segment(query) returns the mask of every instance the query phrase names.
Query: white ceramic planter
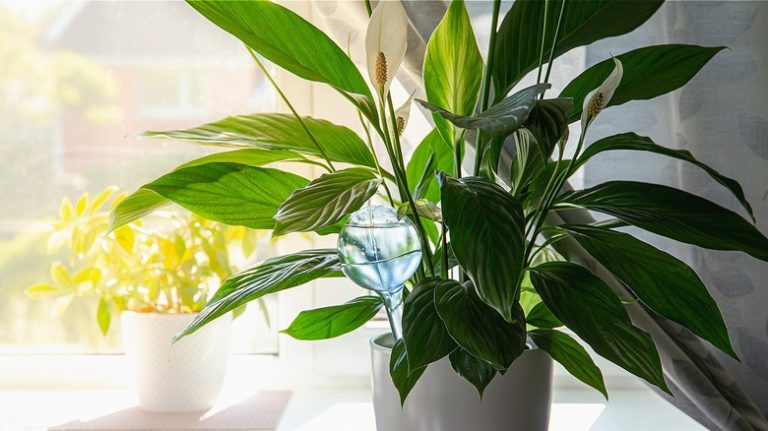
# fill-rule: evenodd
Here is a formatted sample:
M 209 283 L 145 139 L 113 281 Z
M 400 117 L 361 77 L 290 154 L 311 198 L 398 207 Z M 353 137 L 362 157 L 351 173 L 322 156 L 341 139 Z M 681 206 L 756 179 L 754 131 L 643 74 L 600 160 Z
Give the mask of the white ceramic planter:
M 194 319 L 194 314 L 170 314 L 123 312 L 121 317 L 123 344 L 133 372 L 140 408 L 150 411 L 163 412 L 187 412 L 208 410 L 215 404 L 222 386 L 229 352 L 231 325 L 231 315 L 224 316 L 210 323 L 191 335 L 182 339 L 172 346 L 171 341 L 173 336 Z
M 430 365 L 417 383 L 401 409 L 399 397 L 389 373 L 392 339 L 390 333 L 371 339 L 373 374 L 373 400 L 378 431 L 544 431 L 548 428 L 552 389 L 552 360 L 545 352 L 538 350 L 527 350 L 503 376 L 497 376 L 486 389 L 482 401 L 473 386 L 457 375 L 446 358 Z

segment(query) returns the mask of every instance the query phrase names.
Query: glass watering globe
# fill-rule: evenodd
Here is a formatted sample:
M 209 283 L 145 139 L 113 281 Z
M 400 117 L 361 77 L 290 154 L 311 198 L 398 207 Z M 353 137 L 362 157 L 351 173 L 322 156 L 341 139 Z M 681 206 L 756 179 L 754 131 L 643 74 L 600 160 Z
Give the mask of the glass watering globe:
M 404 283 L 412 276 L 420 265 L 422 254 L 421 246 L 417 232 L 411 221 L 406 217 L 399 219 L 395 209 L 384 206 L 367 206 L 352 214 L 349 220 L 341 230 L 338 241 L 338 253 L 343 273 L 359 286 L 376 292 L 382 299 L 386 308 L 392 333 L 396 340 L 402 338 L 402 316 Z

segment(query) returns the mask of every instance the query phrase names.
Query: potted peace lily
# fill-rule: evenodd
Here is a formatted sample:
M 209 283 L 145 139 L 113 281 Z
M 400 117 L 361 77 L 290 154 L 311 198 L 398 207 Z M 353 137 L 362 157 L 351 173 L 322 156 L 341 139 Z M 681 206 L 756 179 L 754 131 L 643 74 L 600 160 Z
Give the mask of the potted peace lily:
M 257 231 L 210 221 L 196 215 L 156 211 L 151 219 L 127 223 L 108 233 L 109 210 L 122 202 L 127 193 L 115 194 L 117 188 L 107 188 L 91 200 L 86 192 L 73 203 L 67 198 L 62 199 L 58 219 L 52 222 L 48 245 L 50 255 L 63 259 L 51 262 L 51 280 L 28 287 L 26 292 L 31 298 L 52 300 L 57 314 L 61 314 L 72 301 L 97 302 L 95 321 L 103 335 L 108 333 L 115 313 L 120 315 L 123 346 L 132 366 L 140 407 L 147 410 L 172 412 L 208 410 L 217 399 L 223 380 L 229 349 L 231 318 L 227 316 L 171 348 L 170 338 L 189 324 L 206 303 L 210 293 L 234 272 L 232 262 L 237 257 L 244 259 L 253 254 L 259 237 Z
M 602 374 L 574 334 L 594 352 L 668 393 L 654 340 L 631 322 L 622 300 L 638 301 L 670 321 L 676 322 L 729 355 L 735 357 L 720 310 L 695 272 L 680 260 L 616 228 L 631 225 L 673 239 L 709 249 L 742 251 L 768 261 L 768 241 L 749 220 L 710 201 L 667 186 L 630 181 L 612 181 L 584 190 L 570 190 L 567 180 L 596 154 L 616 150 L 648 151 L 695 164 L 735 195 L 751 218 L 752 212 L 738 183 L 695 159 L 690 153 L 665 147 L 628 131 L 586 145 L 591 125 L 607 107 L 661 95 L 685 85 L 721 48 L 678 44 L 649 46 L 617 55 L 583 71 L 558 96 L 547 95 L 549 75 L 558 57 L 570 49 L 634 30 L 660 7 L 663 1 L 516 1 L 502 20 L 499 1 L 494 2 L 487 59 L 484 63 L 463 2 L 454 0 L 428 41 L 423 70 L 424 108 L 431 110 L 435 126 L 408 158 L 399 138 L 408 121 L 408 104 L 397 110 L 389 89 L 406 51 L 408 19 L 399 1 L 379 2 L 375 9 L 365 2 L 371 16 L 366 33 L 368 84 L 346 52 L 316 27 L 282 6 L 267 1 L 189 2 L 192 8 L 242 41 L 267 76 L 261 57 L 304 79 L 330 85 L 359 110 L 365 136 L 321 119 L 299 115 L 276 86 L 292 114 L 258 114 L 238 116 L 184 130 L 146 132 L 146 136 L 240 149 L 212 154 L 146 184 L 113 210 L 113 230 L 171 201 L 213 221 L 273 231 L 274 236 L 295 232 L 339 233 L 348 216 L 379 196 L 413 224 L 422 258 L 404 290 L 403 336 L 388 346 L 386 336 L 373 340 L 374 398 L 379 430 L 427 429 L 460 430 L 547 429 L 551 386 L 551 358 L 577 378 L 607 396 Z M 190 325 L 175 337 L 180 341 L 247 302 L 322 277 L 339 277 L 344 268 L 335 249 L 321 249 L 274 257 L 227 279 Z M 302 312 L 284 332 L 300 340 L 337 337 L 362 325 L 383 307 L 379 297 L 364 296 L 340 305 Z M 573 207 L 592 210 L 616 217 L 603 223 L 564 224 L 559 214 Z M 555 252 L 564 244 L 585 250 L 605 268 L 599 273 Z M 276 162 L 317 165 L 327 172 L 311 180 L 269 165 Z M 606 273 L 629 287 L 635 298 L 620 298 L 605 282 Z M 515 149 L 506 175 L 498 168 L 502 147 Z M 535 70 L 537 84 L 518 90 L 520 79 Z M 475 148 L 473 161 L 464 157 L 467 144 Z M 564 156 L 567 143 L 576 147 L 570 160 Z M 384 152 L 375 152 L 374 139 L 383 144 Z

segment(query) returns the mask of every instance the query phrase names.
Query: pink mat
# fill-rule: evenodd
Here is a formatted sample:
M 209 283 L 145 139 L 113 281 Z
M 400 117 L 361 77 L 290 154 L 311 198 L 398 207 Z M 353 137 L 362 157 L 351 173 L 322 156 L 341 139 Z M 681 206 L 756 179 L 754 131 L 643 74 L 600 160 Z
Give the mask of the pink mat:
M 155 430 L 275 430 L 286 406 L 291 397 L 291 391 L 273 391 L 259 393 L 236 404 L 207 412 L 185 413 L 175 413 L 171 414 L 147 412 L 135 407 L 118 411 L 93 419 L 85 421 L 77 420 L 50 428 L 55 431 L 94 430 L 136 431 Z

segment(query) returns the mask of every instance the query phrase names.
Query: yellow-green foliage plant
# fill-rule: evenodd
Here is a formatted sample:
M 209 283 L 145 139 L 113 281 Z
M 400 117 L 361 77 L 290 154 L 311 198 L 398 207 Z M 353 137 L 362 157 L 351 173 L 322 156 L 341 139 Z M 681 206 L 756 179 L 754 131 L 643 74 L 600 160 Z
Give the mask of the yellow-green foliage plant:
M 252 1 L 188 1 L 189 5 L 218 27 L 242 41 L 269 79 L 262 58 L 303 79 L 330 86 L 357 109 L 367 134 L 296 112 L 277 84 L 278 92 L 293 114 L 263 113 L 235 116 L 189 129 L 145 133 L 146 137 L 174 139 L 232 149 L 186 164 L 141 187 L 112 211 L 114 230 L 171 201 L 211 220 L 286 234 L 292 232 L 338 233 L 343 220 L 378 194 L 412 220 L 420 236 L 423 262 L 408 284 L 403 313 L 403 338 L 394 345 L 390 372 L 403 400 L 428 365 L 447 356 L 456 371 L 482 391 L 494 377 L 506 371 L 531 341 L 583 382 L 606 395 L 602 374 L 582 345 L 562 328 L 566 327 L 599 355 L 667 392 L 657 347 L 650 335 L 633 324 L 622 300 L 609 286 L 619 281 L 632 293 L 629 299 L 686 328 L 730 356 L 736 357 L 718 306 L 695 271 L 679 259 L 616 228 L 629 225 L 705 249 L 740 251 L 768 262 L 768 239 L 755 227 L 751 209 L 739 184 L 681 150 L 675 150 L 629 131 L 587 144 L 593 122 L 601 120 L 601 111 L 659 96 L 682 87 L 724 47 L 672 44 L 648 46 L 614 55 L 581 72 L 557 95 L 550 94 L 549 75 L 568 50 L 635 30 L 656 12 L 664 0 L 516 0 L 502 17 L 499 0 L 494 0 L 485 60 L 480 50 L 463 0 L 453 0 L 427 42 L 423 70 L 424 99 L 417 102 L 432 113 L 435 127 L 409 156 L 401 144 L 399 132 L 408 127 L 408 101 L 394 100 L 388 91 L 407 50 L 408 17 L 400 1 L 366 2 L 370 16 L 366 37 L 367 78 L 338 44 L 311 23 L 276 2 Z M 633 181 L 610 181 L 581 191 L 568 188 L 568 180 L 583 164 L 601 163 L 592 156 L 614 150 L 645 151 L 684 161 L 700 168 L 741 203 L 741 214 L 684 191 L 667 186 Z M 274 257 L 227 280 L 178 339 L 249 301 L 323 277 L 342 276 L 336 249 L 319 249 Z M 381 308 L 381 300 L 364 297 L 331 307 L 304 311 L 285 332 L 298 339 L 331 338 L 359 328 Z M 559 214 L 572 209 L 599 211 L 615 218 L 603 223 L 565 223 Z M 274 166 L 275 162 L 319 165 L 325 172 L 317 178 L 305 178 Z M 499 170 L 501 149 L 515 149 L 511 162 Z M 535 86 L 519 85 L 528 73 L 537 77 Z M 584 266 L 586 252 L 603 267 Z M 375 151 L 370 138 L 379 140 L 386 151 Z M 576 149 L 570 159 L 565 156 L 566 143 Z M 467 156 L 466 145 L 475 148 L 471 161 Z
M 96 320 L 102 333 L 108 333 L 113 314 L 126 310 L 141 312 L 168 313 L 197 313 L 205 306 L 210 295 L 222 281 L 230 277 L 235 269 L 231 262 L 235 258 L 243 260 L 254 254 L 261 235 L 258 231 L 238 226 L 230 226 L 208 220 L 192 213 L 155 212 L 152 217 L 127 223 L 110 233 L 109 228 L 109 211 L 115 207 L 126 197 L 126 193 L 116 194 L 117 189 L 110 186 L 91 200 L 88 193 L 82 194 L 74 204 L 66 197 L 59 206 L 59 217 L 51 223 L 51 231 L 48 241 L 49 254 L 63 257 L 51 263 L 49 280 L 31 286 L 25 291 L 29 297 L 55 299 L 59 313 L 74 300 L 93 297 L 98 298 Z

